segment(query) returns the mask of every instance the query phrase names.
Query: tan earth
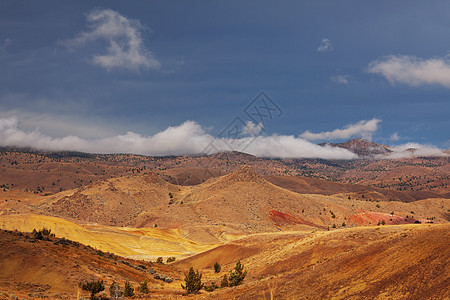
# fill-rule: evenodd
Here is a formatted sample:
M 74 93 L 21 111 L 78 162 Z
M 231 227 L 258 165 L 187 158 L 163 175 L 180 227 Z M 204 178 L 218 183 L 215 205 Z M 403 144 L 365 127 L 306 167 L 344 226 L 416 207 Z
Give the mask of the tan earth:
M 238 153 L 230 153 L 225 163 L 223 156 L 153 158 L 129 155 L 56 156 L 5 151 L 0 157 L 3 167 L 0 177 L 5 183 L 0 191 L 0 229 L 8 231 L 0 231 L 0 298 L 16 297 L 31 299 L 41 297 L 76 299 L 90 296 L 79 288 L 79 283 L 99 279 L 104 280 L 106 289 L 100 294 L 107 298 L 113 279 L 122 285 L 129 279 L 136 290 L 136 297 L 155 299 L 184 298 L 181 286 L 186 271 L 192 266 L 203 274 L 203 282 L 220 284 L 221 279 L 240 259 L 248 273 L 242 286 L 219 289 L 210 293 L 203 290 L 192 298 L 252 299 L 449 299 L 450 273 L 450 199 L 448 195 L 449 166 L 443 157 L 435 160 L 415 158 L 396 161 L 351 162 L 362 166 L 346 171 L 340 182 L 308 177 L 286 175 L 299 170 L 290 166 L 289 161 L 265 160 Z M 37 241 L 30 231 L 49 228 L 56 236 Z M 175 257 L 176 261 L 169 264 L 154 263 L 157 257 Z M 145 279 L 151 294 L 138 293 L 137 288 Z M 154 277 L 153 272 L 172 276 L 172 283 Z M 324 166 L 325 162 L 308 161 L 312 169 Z M 213 266 L 217 261 L 223 268 L 219 274 L 214 273 Z M 411 186 L 414 190 L 399 190 L 393 187 Z M 330 163 L 328 177 L 337 167 Z M 378 167 L 387 169 L 373 177 Z M 357 184 L 348 181 L 362 175 Z M 41 182 L 38 190 L 27 188 Z M 388 187 L 373 186 L 381 183 L 392 185 Z M 49 183 L 59 179 L 60 186 Z M 213 168 L 204 168 L 214 161 Z

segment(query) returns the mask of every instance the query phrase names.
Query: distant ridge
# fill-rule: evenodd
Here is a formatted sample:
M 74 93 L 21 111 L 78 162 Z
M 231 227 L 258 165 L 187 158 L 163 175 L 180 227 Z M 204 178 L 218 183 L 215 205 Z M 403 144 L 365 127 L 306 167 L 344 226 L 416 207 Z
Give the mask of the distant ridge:
M 357 138 L 341 143 L 324 143 L 320 144 L 321 146 L 328 145 L 333 147 L 337 147 L 346 149 L 356 154 L 360 157 L 365 157 L 363 158 L 372 157 L 376 155 L 386 155 L 392 152 L 389 146 L 382 144 L 365 140 L 366 139 Z

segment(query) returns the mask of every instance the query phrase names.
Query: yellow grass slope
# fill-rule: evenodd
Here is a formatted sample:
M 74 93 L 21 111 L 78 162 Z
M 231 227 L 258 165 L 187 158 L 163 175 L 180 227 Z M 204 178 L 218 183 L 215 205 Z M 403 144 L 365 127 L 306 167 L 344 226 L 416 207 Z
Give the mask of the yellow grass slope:
M 129 258 L 150 260 L 160 256 L 166 257 L 169 256 L 192 255 L 209 249 L 217 245 L 200 244 L 184 238 L 181 230 L 177 229 L 141 228 L 113 227 L 98 225 L 86 225 L 82 226 L 60 218 L 46 216 L 25 214 L 27 215 L 10 215 L 0 216 L 0 228 L 8 230 L 17 230 L 25 232 L 30 232 L 34 229 L 49 228 L 58 237 L 62 237 L 85 244 L 106 252 L 109 252 Z

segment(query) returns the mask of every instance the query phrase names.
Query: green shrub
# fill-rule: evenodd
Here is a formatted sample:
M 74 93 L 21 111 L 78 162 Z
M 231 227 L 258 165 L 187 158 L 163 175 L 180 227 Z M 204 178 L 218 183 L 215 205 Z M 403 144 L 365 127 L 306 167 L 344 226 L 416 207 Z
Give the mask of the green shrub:
M 96 299 L 95 294 L 105 289 L 104 286 L 103 280 L 98 280 L 96 281 L 91 281 L 83 283 L 80 283 L 80 287 L 84 290 L 86 291 L 90 291 L 91 293 L 90 299 Z
M 229 282 L 229 286 L 235 286 L 240 285 L 243 281 L 247 274 L 247 271 L 243 272 L 244 267 L 241 263 L 239 259 L 236 263 L 236 265 L 234 270 L 230 271 Z
M 214 269 L 215 273 L 219 273 L 221 271 L 221 267 L 219 263 L 217 261 L 214 265 Z
M 146 294 L 150 293 L 149 292 L 148 285 L 147 286 L 147 282 L 145 279 L 142 283 L 141 281 L 139 288 L 138 287 L 139 292 Z
M 222 279 L 220 287 L 221 286 L 222 288 L 230 286 L 229 285 L 228 276 L 229 275 L 225 274 Z
M 203 285 L 201 281 L 202 275 L 198 270 L 194 271 L 193 267 L 191 267 L 188 272 L 185 276 L 185 285 L 181 284 L 181 287 L 186 290 L 187 295 L 196 293 L 203 288 Z
M 125 283 L 124 290 L 124 296 L 126 297 L 130 297 L 134 296 L 134 289 L 131 283 L 127 280 Z
M 51 229 L 44 228 L 40 229 L 42 230 L 36 231 L 36 229 L 33 229 L 32 234 L 33 234 L 35 239 L 37 239 L 41 240 L 46 236 L 54 237 L 56 235 L 51 233 Z
M 212 292 L 218 288 L 220 288 L 214 283 L 216 282 L 212 282 L 211 285 L 207 286 L 204 286 L 204 290 L 209 291 L 207 292 Z

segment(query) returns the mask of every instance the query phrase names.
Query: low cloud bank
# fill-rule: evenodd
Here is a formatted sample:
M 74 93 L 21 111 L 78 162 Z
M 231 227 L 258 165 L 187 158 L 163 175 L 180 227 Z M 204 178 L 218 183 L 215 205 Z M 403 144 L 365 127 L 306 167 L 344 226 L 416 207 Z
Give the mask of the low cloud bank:
M 96 153 L 130 153 L 148 155 L 170 155 L 199 154 L 204 153 L 211 154 L 215 152 L 236 150 L 262 157 L 295 158 L 355 159 L 356 155 L 344 149 L 316 145 L 301 138 L 283 135 L 261 136 L 252 136 L 236 139 L 227 139 L 217 138 L 205 132 L 201 126 L 193 121 L 187 121 L 178 126 L 173 126 L 151 136 L 146 136 L 132 132 L 107 138 L 93 139 L 85 139 L 75 136 L 68 136 L 61 138 L 53 138 L 46 135 L 37 130 L 27 132 L 19 128 L 18 118 L 12 117 L 10 118 L 0 119 L 0 146 L 7 146 L 30 147 L 32 148 L 53 151 L 78 151 Z M 247 124 L 247 128 L 254 132 L 258 132 L 261 125 Z
M 311 158 L 334 159 L 357 159 L 357 155 L 343 148 L 317 145 L 302 138 L 291 135 L 249 135 L 245 137 L 235 139 L 227 138 L 218 138 L 209 134 L 197 123 L 193 121 L 187 121 L 180 125 L 171 127 L 150 136 L 146 136 L 131 132 L 121 135 L 96 139 L 87 139 L 74 136 L 68 136 L 61 138 L 53 138 L 37 130 L 31 131 L 26 131 L 20 128 L 18 119 L 14 117 L 0 119 L 0 146 L 8 146 L 27 147 L 41 150 L 54 151 L 77 151 L 93 153 L 128 153 L 157 156 L 172 155 L 209 154 L 225 151 L 240 151 L 261 157 L 282 158 Z M 441 150 L 433 146 L 410 143 L 394 147 L 394 151 L 388 158 L 404 157 L 412 154 L 417 155 L 444 155 Z M 254 133 L 261 129 L 261 125 L 247 124 L 246 129 Z M 416 150 L 407 150 L 412 148 Z
M 379 155 L 375 158 L 383 159 L 387 159 L 406 158 L 416 156 L 447 156 L 447 154 L 442 150 L 438 148 L 433 145 L 426 145 L 415 143 L 408 143 L 390 147 L 391 153 L 387 155 Z
M 318 140 L 325 141 L 340 139 L 348 139 L 356 137 L 360 137 L 371 141 L 373 134 L 378 130 L 378 125 L 382 120 L 374 118 L 370 120 L 362 120 L 355 124 L 350 124 L 341 129 L 336 129 L 332 131 L 317 133 L 313 133 L 307 130 L 302 135 L 301 133 L 300 137 L 308 140 Z

